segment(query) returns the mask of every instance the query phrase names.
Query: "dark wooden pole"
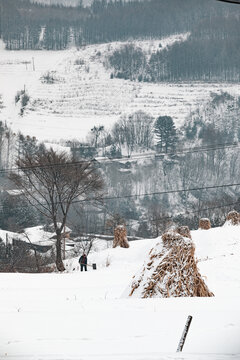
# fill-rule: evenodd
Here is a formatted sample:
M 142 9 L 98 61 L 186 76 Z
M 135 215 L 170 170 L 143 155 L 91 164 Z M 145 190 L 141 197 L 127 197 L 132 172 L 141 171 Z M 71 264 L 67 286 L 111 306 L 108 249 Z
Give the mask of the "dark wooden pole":
M 183 348 L 188 332 L 190 327 L 190 325 L 192 321 L 192 316 L 188 316 L 186 324 L 184 328 L 184 330 L 178 346 L 177 351 L 177 352 L 181 352 Z

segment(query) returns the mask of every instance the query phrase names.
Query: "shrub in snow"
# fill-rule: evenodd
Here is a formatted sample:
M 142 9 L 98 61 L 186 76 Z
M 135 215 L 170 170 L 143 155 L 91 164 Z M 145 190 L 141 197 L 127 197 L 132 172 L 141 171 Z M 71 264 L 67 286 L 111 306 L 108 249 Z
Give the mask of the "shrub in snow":
M 175 231 L 169 231 L 162 236 L 163 246 L 161 244 L 157 244 L 150 252 L 148 258 L 143 267 L 138 277 L 135 277 L 131 285 L 130 296 L 145 298 L 158 297 L 164 298 L 173 297 L 209 297 L 214 296 L 209 290 L 202 278 L 198 270 L 196 262 L 194 257 L 195 247 L 191 239 L 182 236 Z
M 25 108 L 27 105 L 30 99 L 30 98 L 27 93 L 24 92 L 23 96 L 22 94 L 21 102 L 22 108 Z
M 115 247 L 119 246 L 123 248 L 129 248 L 129 244 L 127 238 L 127 233 L 126 229 L 124 225 L 119 225 L 115 228 L 114 233 L 114 235 L 113 248 L 117 248 Z
M 15 104 L 19 102 L 21 98 L 24 93 L 24 90 L 20 90 L 22 91 L 18 91 L 15 96 Z
M 51 71 L 50 73 L 49 71 L 44 74 L 43 75 L 40 79 L 42 83 L 51 84 L 53 84 L 58 81 L 57 80 L 55 73 L 56 72 Z
M 203 218 L 199 220 L 199 229 L 207 230 L 211 229 L 211 223 L 209 219 L 207 218 Z
M 81 66 L 85 64 L 85 61 L 82 59 L 76 59 L 74 63 L 76 65 L 80 65 Z
M 237 211 L 233 210 L 234 211 L 229 212 L 226 218 L 226 221 L 231 225 L 239 225 L 240 223 L 240 215 Z

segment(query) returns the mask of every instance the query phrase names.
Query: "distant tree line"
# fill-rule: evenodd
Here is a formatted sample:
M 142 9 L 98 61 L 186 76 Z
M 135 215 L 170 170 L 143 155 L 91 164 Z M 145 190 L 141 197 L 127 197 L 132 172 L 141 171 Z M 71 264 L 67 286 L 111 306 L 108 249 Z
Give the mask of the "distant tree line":
M 85 17 L 89 15 L 89 10 L 85 9 L 81 6 L 77 7 L 64 7 L 59 5 L 51 6 L 47 6 L 39 4 L 34 4 L 27 0 L 0 0 L 0 35 L 9 50 L 16 49 L 18 50 L 23 49 L 36 49 L 59 50 L 65 49 L 74 38 L 73 29 L 76 23 L 80 25 Z
M 84 8 L 81 3 L 76 7 L 69 7 L 58 5 L 47 6 L 40 4 L 32 3 L 28 0 L 0 0 L 0 35 L 6 44 L 7 49 L 39 49 L 58 50 L 65 49 L 69 44 L 82 45 L 143 37 L 161 37 L 180 32 L 193 31 L 198 25 L 202 29 L 201 22 L 203 18 L 210 22 L 212 18 L 218 17 L 220 22 L 224 25 L 221 19 L 237 15 L 225 4 L 217 3 L 206 0 L 168 0 L 152 0 L 140 2 L 136 0 L 125 2 L 121 0 L 108 1 L 104 0 L 94 0 L 91 6 Z M 236 29 L 233 34 L 238 34 Z
M 198 24 L 186 41 L 178 42 L 170 46 L 163 49 L 160 48 L 149 57 L 140 49 L 133 45 L 125 45 L 114 51 L 108 58 L 108 63 L 112 69 L 111 77 L 114 77 L 149 82 L 176 81 L 240 81 L 240 51 L 238 34 L 240 33 L 240 13 L 234 16 L 222 17 L 216 17 L 202 21 Z

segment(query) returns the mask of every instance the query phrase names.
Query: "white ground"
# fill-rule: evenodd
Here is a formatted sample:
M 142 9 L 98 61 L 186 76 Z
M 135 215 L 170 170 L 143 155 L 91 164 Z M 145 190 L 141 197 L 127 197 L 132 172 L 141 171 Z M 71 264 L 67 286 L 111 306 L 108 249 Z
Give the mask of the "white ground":
M 0 111 L 0 120 L 5 121 L 16 131 L 21 130 L 24 134 L 34 136 L 41 140 L 54 140 L 76 138 L 82 140 L 94 125 L 102 124 L 106 127 L 110 126 L 123 114 L 141 110 L 151 114 L 155 117 L 162 115 L 172 116 L 178 126 L 181 125 L 186 115 L 200 103 L 209 97 L 210 92 L 223 90 L 231 93 L 240 95 L 240 84 L 181 83 L 173 84 L 166 83 L 154 84 L 132 82 L 119 79 L 110 79 L 111 70 L 107 71 L 103 66 L 103 62 L 107 53 L 124 43 L 118 43 L 104 44 L 88 46 L 84 49 L 72 49 L 57 52 L 49 51 L 7 51 L 3 49 L 3 43 L 0 44 L 0 95 L 2 95 L 5 108 Z M 183 41 L 187 38 L 188 34 L 172 36 L 168 38 L 149 41 L 135 41 L 136 45 L 141 47 L 149 54 L 159 49 L 160 41 L 163 48 L 177 41 Z M 25 88 L 30 96 L 30 103 L 24 115 L 19 115 L 20 110 L 19 105 L 15 106 L 14 99 L 17 92 Z M 58 81 L 54 84 L 43 84 L 39 78 L 48 71 L 53 71 Z M 77 59 L 83 60 L 84 64 L 79 66 L 74 63 Z M 35 65 L 35 71 L 33 71 L 33 61 Z
M 160 239 L 131 242 L 131 249 L 108 249 L 92 254 L 89 258 L 90 263 L 96 262 L 98 270 L 79 273 L 77 266 L 77 259 L 68 262 L 69 273 L 61 274 L 29 275 L 25 274 L 0 274 L 1 293 L 0 300 L 0 359 L 43 360 L 91 359 L 108 360 L 141 360 L 189 360 L 223 360 L 240 359 L 240 312 L 239 308 L 240 292 L 240 260 L 240 227 L 227 226 L 206 231 L 196 231 L 192 232 L 201 274 L 206 277 L 206 281 L 210 289 L 215 294 L 215 298 L 130 299 L 121 297 L 132 277 L 142 265 L 150 249 Z M 194 317 L 186 342 L 183 353 L 176 355 L 176 350 L 188 314 Z

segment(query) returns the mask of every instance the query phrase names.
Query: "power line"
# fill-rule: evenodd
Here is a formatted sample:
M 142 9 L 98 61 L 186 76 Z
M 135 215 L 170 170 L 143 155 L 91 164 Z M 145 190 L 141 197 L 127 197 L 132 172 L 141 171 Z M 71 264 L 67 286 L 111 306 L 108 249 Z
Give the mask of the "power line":
M 135 155 L 128 157 L 123 157 L 114 159 L 106 158 L 102 158 L 98 159 L 98 157 L 91 159 L 87 160 L 83 160 L 68 162 L 64 164 L 60 163 L 56 163 L 40 165 L 34 165 L 23 167 L 14 167 L 10 168 L 0 169 L 0 174 L 17 171 L 28 170 L 34 170 L 40 168 L 44 169 L 45 168 L 58 167 L 75 166 L 83 164 L 94 163 L 98 162 L 99 163 L 112 163 L 124 161 L 138 160 L 156 157 L 154 158 L 161 161 L 164 160 L 160 157 L 167 155 L 168 156 L 172 156 L 180 154 L 184 154 L 199 153 L 204 152 L 221 150 L 228 149 L 240 149 L 237 143 L 226 143 L 224 144 L 219 144 L 202 147 L 187 148 L 170 153 L 149 154 L 143 155 L 144 154 Z
M 154 218 L 153 221 L 160 221 L 167 220 L 178 217 L 178 216 L 189 215 L 206 211 L 218 209 L 233 206 L 239 204 L 239 202 L 233 202 L 235 203 L 230 203 L 218 206 L 203 208 L 205 209 L 194 210 L 196 211 L 189 210 L 181 213 L 173 214 L 171 215 L 158 218 Z M 106 229 L 106 227 L 102 226 L 100 227 L 98 227 L 98 231 L 105 231 Z M 95 232 L 89 232 L 86 234 L 90 235 L 94 235 L 96 234 L 96 230 Z M 132 225 L 130 224 L 125 224 L 126 227 L 130 227 Z M 142 220 L 137 220 L 138 225 L 141 221 Z M 149 219 L 150 221 L 152 220 L 150 219 Z M 143 220 L 144 222 L 144 219 Z
M 240 202 L 233 202 L 235 203 L 230 203 L 222 205 L 212 207 L 208 207 L 203 209 L 195 210 L 194 211 L 190 210 L 183 212 L 161 217 L 157 218 L 153 218 L 154 221 L 168 220 L 169 219 L 175 218 L 179 216 L 195 214 L 195 213 L 199 213 L 211 210 L 219 209 L 221 208 L 230 207 L 235 205 L 240 204 Z M 105 227 L 101 227 L 102 230 L 106 230 L 106 228 Z M 126 227 L 130 227 L 131 226 L 130 224 L 128 225 L 125 224 Z M 140 223 L 141 220 L 137 220 L 137 223 Z M 144 219 L 143 220 L 144 222 Z
M 185 215 L 189 215 L 203 212 L 211 210 L 213 210 L 228 207 L 233 206 L 239 204 L 240 204 L 240 202 L 233 202 L 235 203 L 230 203 L 222 205 L 211 207 L 206 208 L 192 211 L 193 210 L 189 210 L 181 213 L 170 215 L 172 216 L 164 216 L 160 218 L 153 218 L 153 221 L 157 221 L 171 219 L 171 218 Z
M 183 212 L 157 218 L 154 218 L 151 220 L 156 221 L 160 221 L 167 220 L 178 217 L 179 216 L 189 215 L 197 213 L 199 213 L 211 210 L 219 209 L 227 207 L 230 207 L 238 204 L 239 206 L 240 202 L 232 202 L 234 203 L 230 203 L 222 205 L 212 207 L 202 208 L 204 209 L 194 210 L 195 211 L 190 210 Z M 97 228 L 101 231 L 107 230 L 106 226 L 102 226 Z M 92 233 L 88 232 L 88 235 L 92 235 L 96 234 L 96 231 Z M 130 224 L 125 224 L 126 227 L 130 227 L 132 225 Z M 141 220 L 137 220 L 135 221 L 139 224 L 141 222 Z M 144 221 L 146 221 L 148 219 L 142 219 L 143 222 Z M 149 220 L 151 221 L 150 217 Z
M 237 143 L 233 143 L 235 144 L 227 145 L 221 144 L 217 145 L 216 143 L 215 147 L 211 145 L 207 147 L 197 147 L 186 149 L 182 149 L 181 151 L 177 151 L 172 153 L 167 154 L 171 156 L 174 155 L 181 154 L 196 153 L 201 152 L 214 151 L 224 149 L 238 148 L 239 150 L 239 147 Z M 160 153 L 159 155 L 161 155 Z M 156 156 L 158 156 L 157 154 Z
M 181 189 L 164 191 L 147 193 L 126 195 L 122 196 L 104 197 L 101 198 L 101 200 L 109 200 L 122 199 L 137 198 L 147 196 L 161 195 L 168 194 L 173 194 L 178 193 L 195 191 L 204 190 L 216 189 L 229 187 L 240 186 L 240 183 L 233 183 L 231 184 L 226 184 L 210 186 L 191 188 L 185 189 Z M 79 203 L 99 200 L 100 199 L 92 198 L 94 199 L 89 199 L 77 200 L 72 203 Z
M 75 200 L 70 204 L 83 203 L 97 201 L 102 201 L 126 199 L 143 197 L 148 196 L 162 195 L 169 194 L 174 194 L 186 192 L 190 192 L 202 190 L 210 190 L 224 188 L 239 186 L 240 186 L 240 183 L 233 183 L 231 184 L 214 185 L 210 186 L 199 187 L 184 189 L 180 189 L 164 191 L 156 192 L 145 193 L 139 194 L 135 194 L 120 196 L 105 197 L 97 198 L 91 198 Z M 41 203 L 42 206 L 47 205 L 46 203 Z M 54 204 L 59 205 L 60 203 L 61 202 L 57 202 Z M 65 203 L 64 201 L 63 204 Z

